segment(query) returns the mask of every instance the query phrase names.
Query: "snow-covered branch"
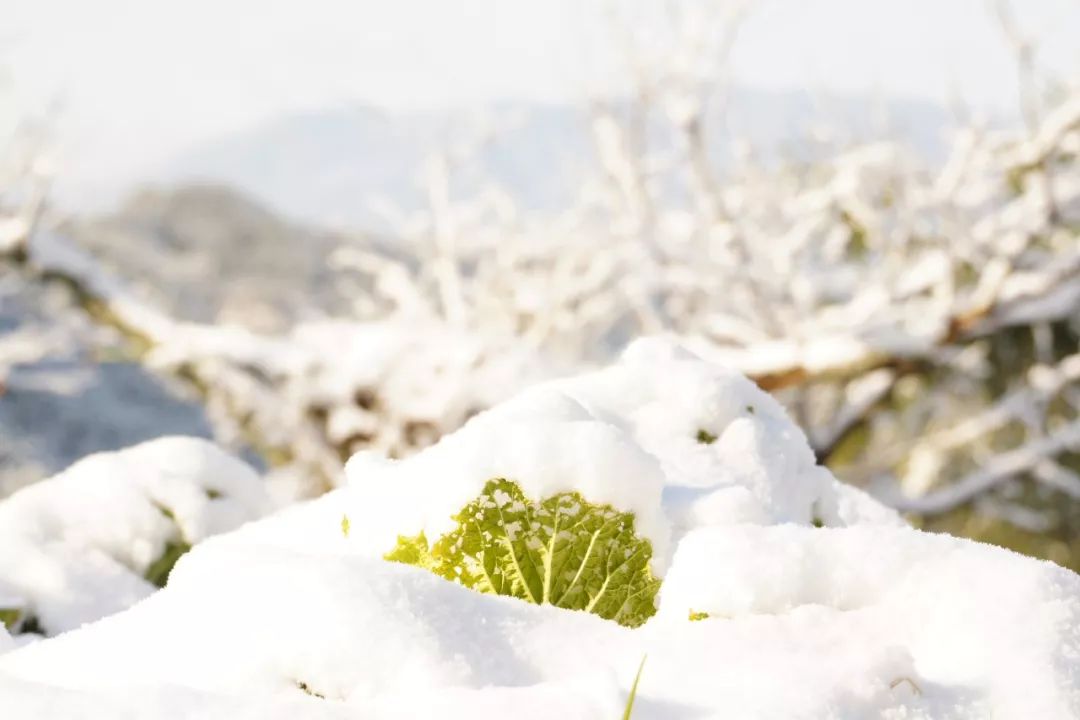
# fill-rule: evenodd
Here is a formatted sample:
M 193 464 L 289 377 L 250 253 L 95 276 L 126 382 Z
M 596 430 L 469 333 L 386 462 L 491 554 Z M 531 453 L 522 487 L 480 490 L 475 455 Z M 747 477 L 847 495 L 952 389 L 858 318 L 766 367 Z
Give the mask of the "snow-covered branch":
M 1008 480 L 1017 478 L 1021 474 L 1043 466 L 1042 476 L 1051 476 L 1060 482 L 1062 475 L 1046 469 L 1051 458 L 1063 452 L 1080 448 L 1080 421 L 1074 421 L 1063 426 L 1047 436 L 1036 439 L 1016 449 L 1001 453 L 975 471 L 942 489 L 917 498 L 889 498 L 891 504 L 898 509 L 925 515 L 940 514 L 956 508 Z

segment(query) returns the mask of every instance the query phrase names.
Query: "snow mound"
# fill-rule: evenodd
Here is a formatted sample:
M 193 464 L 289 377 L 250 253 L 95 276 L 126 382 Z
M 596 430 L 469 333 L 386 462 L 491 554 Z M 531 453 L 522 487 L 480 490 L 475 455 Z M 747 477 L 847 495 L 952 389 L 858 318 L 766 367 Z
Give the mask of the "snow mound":
M 259 477 L 249 466 L 203 439 L 167 436 L 120 451 L 90 455 L 54 477 L 23 489 L 0 502 L 0 607 L 14 628 L 55 635 L 129 607 L 157 589 L 151 581 L 154 568 L 169 553 L 176 554 L 212 535 L 225 532 L 265 514 L 271 507 Z
M 901 526 L 900 517 L 859 491 L 841 484 L 817 464 L 804 435 L 790 420 L 780 404 L 741 375 L 705 363 L 665 340 L 649 339 L 632 344 L 619 364 L 574 378 L 539 385 L 478 416 L 433 447 L 405 461 L 392 462 L 367 454 L 358 454 L 345 466 L 352 488 L 345 504 L 362 543 L 377 553 L 393 545 L 396 536 L 423 533 L 434 538 L 453 527 L 452 515 L 481 491 L 487 479 L 503 477 L 516 481 L 528 497 L 540 498 L 575 490 L 589 500 L 634 513 L 638 532 L 653 543 L 655 571 L 663 573 L 675 542 L 691 527 L 740 524 L 819 523 L 842 526 L 870 522 Z
M 662 341 L 634 344 L 618 364 L 585 376 L 543 384 L 476 418 L 429 449 L 401 462 L 359 455 L 348 463 L 349 486 L 202 543 L 179 561 L 165 589 L 124 613 L 0 657 L 0 703 L 12 717 L 307 718 L 518 717 L 620 717 L 641 660 L 646 657 L 634 707 L 634 718 L 1067 718 L 1080 716 L 1080 576 L 991 546 L 910 530 L 896 515 L 816 466 L 804 437 L 771 399 L 742 378 L 699 361 Z M 533 500 L 565 491 L 635 514 L 637 532 L 654 545 L 654 571 L 663 578 L 656 615 L 634 630 L 593 615 L 473 591 L 416 567 L 383 560 L 399 535 L 435 537 L 454 526 L 449 517 L 475 498 L 493 476 L 513 480 Z

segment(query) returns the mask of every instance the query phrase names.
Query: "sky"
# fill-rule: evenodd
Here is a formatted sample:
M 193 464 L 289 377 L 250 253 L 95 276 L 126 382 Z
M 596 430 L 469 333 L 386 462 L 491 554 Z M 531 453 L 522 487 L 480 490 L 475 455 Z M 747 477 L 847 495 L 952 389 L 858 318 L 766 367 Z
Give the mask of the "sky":
M 90 184 L 97 176 L 121 176 L 202 141 L 287 112 L 350 103 L 364 103 L 393 110 L 476 105 L 502 100 L 577 104 L 591 94 L 619 92 L 622 76 L 613 71 L 615 51 L 602 0 L 439 0 L 184 0 L 0 0 L 0 63 L 7 65 L 10 106 L 29 113 L 51 104 L 58 108 L 61 161 L 69 173 Z M 1015 67 L 983 0 L 759 0 L 751 5 L 731 54 L 731 75 L 741 85 L 782 91 L 808 89 L 828 93 L 871 93 L 943 103 L 958 97 L 975 109 L 1012 109 L 1015 105 Z M 1075 0 L 1012 0 L 1024 30 L 1039 39 L 1039 60 L 1054 72 L 1074 78 L 1080 73 L 1080 3 Z M 661 0 L 619 0 L 652 10 Z

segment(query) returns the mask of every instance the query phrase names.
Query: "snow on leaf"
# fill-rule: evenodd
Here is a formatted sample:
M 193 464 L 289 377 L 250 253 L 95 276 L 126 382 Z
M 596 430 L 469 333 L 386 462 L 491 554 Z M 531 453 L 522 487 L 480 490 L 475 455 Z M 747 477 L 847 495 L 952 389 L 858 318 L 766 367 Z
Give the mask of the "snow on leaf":
M 510 596 L 538 604 L 550 604 L 561 608 L 588 611 L 631 627 L 639 626 L 655 613 L 655 599 L 660 583 L 648 567 L 652 554 L 651 544 L 634 533 L 634 514 L 619 511 L 609 505 L 588 503 L 578 492 L 561 493 L 537 502 L 526 497 L 515 482 L 496 478 L 486 483 L 482 493 L 453 517 L 459 526 L 431 545 L 423 533 L 411 538 L 399 536 L 397 546 L 383 557 L 388 560 L 425 567 L 436 574 L 482 592 Z

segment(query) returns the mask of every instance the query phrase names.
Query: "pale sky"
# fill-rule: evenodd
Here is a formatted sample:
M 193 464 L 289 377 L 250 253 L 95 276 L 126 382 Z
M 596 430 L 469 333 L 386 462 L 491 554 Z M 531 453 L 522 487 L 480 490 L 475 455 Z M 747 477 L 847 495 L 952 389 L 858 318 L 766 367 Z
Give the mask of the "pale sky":
M 164 159 L 185 146 L 287 111 L 351 102 L 362 102 L 393 109 L 463 105 L 509 99 L 562 103 L 579 103 L 587 93 L 615 90 L 601 60 L 611 56 L 611 43 L 601 31 L 600 0 L 308 0 L 289 2 L 277 0 L 0 0 L 0 58 L 13 78 L 15 104 L 32 110 L 51 98 L 61 99 L 64 158 L 74 173 L 120 173 L 151 159 Z M 954 93 L 976 108 L 1010 108 L 1015 102 L 1014 66 L 982 0 L 761 0 L 752 9 L 732 53 L 734 80 L 750 87 L 878 94 L 944 102 Z M 1012 0 L 1026 31 L 1038 38 L 1043 64 L 1068 78 L 1080 76 L 1080 5 L 1078 0 Z

